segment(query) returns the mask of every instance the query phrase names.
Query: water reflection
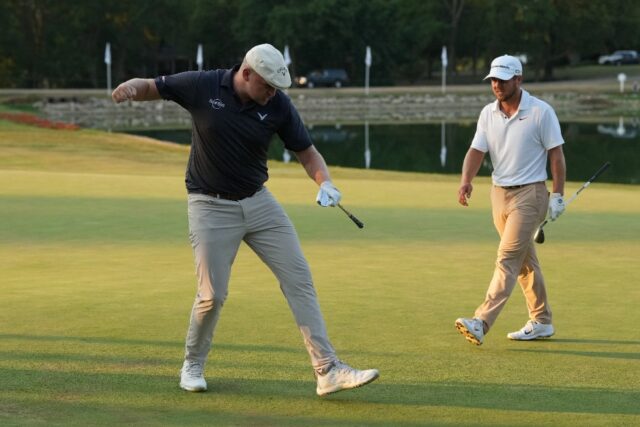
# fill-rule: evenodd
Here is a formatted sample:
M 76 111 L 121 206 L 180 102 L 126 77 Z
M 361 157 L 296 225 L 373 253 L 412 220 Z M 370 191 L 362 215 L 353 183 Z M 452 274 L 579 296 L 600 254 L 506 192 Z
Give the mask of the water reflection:
M 628 139 L 635 139 L 638 135 L 638 129 L 639 125 L 638 120 L 633 120 L 630 126 L 625 126 L 623 117 L 619 117 L 618 126 L 606 125 L 602 124 L 597 127 L 598 132 L 605 135 L 609 135 L 617 138 Z
M 440 158 L 441 166 L 444 168 L 446 161 L 447 148 L 446 147 L 446 130 L 445 121 L 441 121 L 441 145 Z
M 369 124 L 368 120 L 366 120 L 364 125 L 365 143 L 365 150 L 364 154 L 365 162 L 365 167 L 366 169 L 370 169 L 371 163 L 371 153 L 369 141 Z
M 366 121 L 358 125 L 310 125 L 308 129 L 315 144 L 329 165 L 360 168 L 435 173 L 460 174 L 463 160 L 475 131 L 476 121 L 460 122 L 441 121 L 434 124 L 378 124 Z M 640 183 L 640 136 L 638 132 L 639 122 L 627 119 L 611 124 L 597 124 L 573 122 L 562 122 L 561 126 L 566 143 L 564 147 L 566 157 L 568 180 L 582 182 L 607 159 L 613 166 L 598 180 L 602 182 L 631 183 Z M 190 142 L 190 129 L 130 132 L 186 144 Z M 270 146 L 269 158 L 289 162 L 295 160 L 295 156 L 288 152 L 277 138 Z M 490 157 L 486 156 L 479 174 L 485 176 L 491 175 Z

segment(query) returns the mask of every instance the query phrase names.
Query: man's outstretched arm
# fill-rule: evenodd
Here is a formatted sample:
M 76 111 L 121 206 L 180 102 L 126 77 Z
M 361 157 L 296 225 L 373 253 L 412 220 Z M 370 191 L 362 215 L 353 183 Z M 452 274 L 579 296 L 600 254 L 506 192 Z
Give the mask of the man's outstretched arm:
M 148 101 L 162 99 L 158 91 L 154 80 L 151 79 L 134 78 L 120 84 L 112 93 L 112 98 L 117 104 L 128 100 L 141 101 Z

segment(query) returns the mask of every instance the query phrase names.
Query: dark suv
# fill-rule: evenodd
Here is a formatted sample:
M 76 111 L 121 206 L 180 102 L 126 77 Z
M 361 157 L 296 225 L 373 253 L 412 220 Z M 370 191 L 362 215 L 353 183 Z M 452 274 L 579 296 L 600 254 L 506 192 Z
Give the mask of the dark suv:
M 347 73 L 344 69 L 325 69 L 318 71 L 313 71 L 306 76 L 297 78 L 296 82 L 298 86 L 307 87 L 311 88 L 320 86 L 331 87 L 331 86 L 339 88 L 348 84 L 349 80 Z
M 633 50 L 619 50 L 610 55 L 604 55 L 599 57 L 598 63 L 602 65 L 613 65 L 632 64 L 636 64 L 640 63 L 640 57 L 637 51 Z

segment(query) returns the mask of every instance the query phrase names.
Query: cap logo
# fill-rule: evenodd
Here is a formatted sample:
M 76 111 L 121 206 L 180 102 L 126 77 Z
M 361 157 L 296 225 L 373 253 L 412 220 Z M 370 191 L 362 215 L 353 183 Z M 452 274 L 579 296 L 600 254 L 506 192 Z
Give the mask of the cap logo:
M 275 71 L 283 76 L 285 76 L 287 72 L 287 68 L 285 67 L 281 67 L 279 68 Z
M 513 68 L 509 66 L 498 64 L 494 65 L 490 68 L 500 68 L 505 69 L 512 72 L 516 75 L 517 75 L 521 74 L 521 70 Z

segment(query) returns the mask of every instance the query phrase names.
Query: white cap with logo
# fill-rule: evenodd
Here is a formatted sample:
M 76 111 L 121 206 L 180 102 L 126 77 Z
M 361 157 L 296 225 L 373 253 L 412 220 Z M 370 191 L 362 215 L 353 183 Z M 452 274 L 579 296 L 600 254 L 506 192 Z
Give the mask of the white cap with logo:
M 285 89 L 291 87 L 291 78 L 283 56 L 281 52 L 273 46 L 269 44 L 260 44 L 250 49 L 245 56 L 245 60 L 249 66 L 269 84 L 278 89 Z
M 494 59 L 491 64 L 490 72 L 483 80 L 491 78 L 496 78 L 502 80 L 509 80 L 515 76 L 521 76 L 523 69 L 521 62 L 515 57 L 508 55 L 504 55 Z

